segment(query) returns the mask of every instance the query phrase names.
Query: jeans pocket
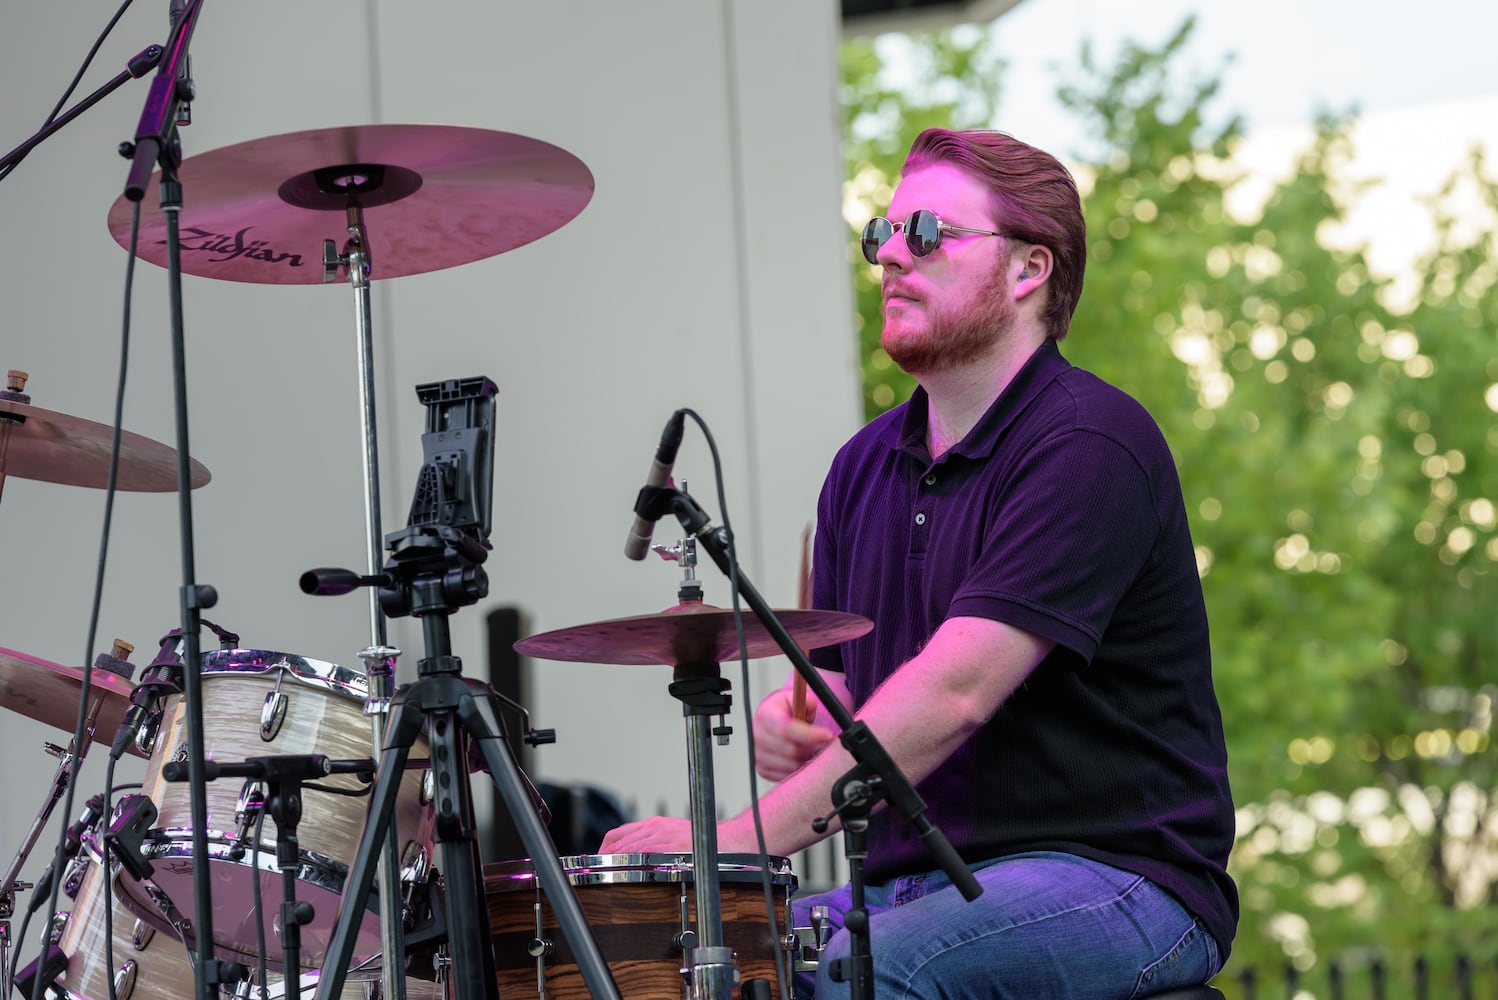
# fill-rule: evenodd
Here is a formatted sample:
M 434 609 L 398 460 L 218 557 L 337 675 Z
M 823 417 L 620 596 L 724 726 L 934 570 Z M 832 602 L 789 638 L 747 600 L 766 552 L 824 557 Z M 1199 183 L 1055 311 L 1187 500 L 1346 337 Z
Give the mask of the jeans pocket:
M 1206 983 L 1218 970 L 1219 962 L 1216 942 L 1199 920 L 1195 920 L 1182 937 L 1162 956 L 1142 971 L 1129 1000 L 1137 1000 L 1168 990 Z

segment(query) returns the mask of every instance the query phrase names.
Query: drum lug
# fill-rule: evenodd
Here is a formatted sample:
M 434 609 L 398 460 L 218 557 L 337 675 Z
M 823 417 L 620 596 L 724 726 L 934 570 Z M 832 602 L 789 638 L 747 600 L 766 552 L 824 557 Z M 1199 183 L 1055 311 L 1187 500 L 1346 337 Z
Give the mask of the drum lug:
M 277 689 L 267 694 L 261 711 L 260 737 L 263 742 L 272 742 L 279 733 L 285 718 L 288 702 L 287 696 L 279 691 L 280 678 L 278 678 Z
M 551 941 L 544 936 L 543 925 L 543 909 L 539 894 L 539 879 L 537 888 L 538 896 L 533 905 L 535 935 L 527 947 L 528 954 L 536 960 L 536 983 L 538 996 L 544 997 L 546 993 L 545 975 L 547 958 L 553 953 L 554 947 Z
M 417 841 L 408 841 L 403 853 L 399 880 L 408 887 L 406 902 L 411 903 L 411 892 L 416 886 L 426 882 L 430 872 L 430 855 L 426 846 Z
M 70 899 L 76 899 L 79 890 L 90 863 L 89 859 L 81 854 L 71 861 L 66 871 L 63 886 L 63 892 Z
M 131 941 L 132 947 L 137 951 L 144 951 L 155 936 L 156 929 L 142 920 L 137 919 L 133 927 Z
M 134 960 L 126 960 L 115 974 L 114 979 L 114 993 L 118 1000 L 129 1000 L 136 982 L 138 967 Z
M 142 727 L 136 735 L 134 743 L 138 751 L 148 757 L 154 754 L 156 741 L 164 713 L 158 710 L 151 713 L 143 722 Z
M 64 932 L 69 922 L 71 915 L 70 911 L 59 910 L 55 913 L 53 921 L 50 938 L 50 943 L 54 945 L 60 944 Z

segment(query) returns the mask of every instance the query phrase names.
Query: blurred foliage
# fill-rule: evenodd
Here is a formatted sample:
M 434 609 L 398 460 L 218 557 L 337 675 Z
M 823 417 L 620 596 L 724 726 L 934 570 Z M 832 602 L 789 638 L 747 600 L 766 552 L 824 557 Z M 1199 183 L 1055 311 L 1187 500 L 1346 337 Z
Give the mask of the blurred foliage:
M 1325 113 L 1289 180 L 1274 186 L 1257 217 L 1245 222 L 1227 209 L 1242 176 L 1231 160 L 1241 132 L 1238 121 L 1207 125 L 1217 81 L 1180 81 L 1174 67 L 1193 33 L 1191 20 L 1156 51 L 1127 45 L 1112 66 L 1100 66 L 1085 46 L 1059 98 L 1081 121 L 1095 149 L 1061 151 L 1082 184 L 1090 241 L 1086 286 L 1064 353 L 1143 401 L 1160 423 L 1180 465 L 1213 627 L 1214 672 L 1224 713 L 1239 824 L 1231 866 L 1243 896 L 1243 918 L 1233 957 L 1220 982 L 1230 992 L 1241 969 L 1324 978 L 1331 959 L 1363 976 L 1374 954 L 1404 971 L 1423 953 L 1438 977 L 1466 953 L 1490 971 L 1498 959 L 1498 808 L 1491 714 L 1498 695 L 1498 334 L 1497 185 L 1476 153 L 1428 205 L 1439 241 L 1402 285 L 1372 274 L 1363 250 L 1338 248 L 1329 241 L 1362 189 L 1349 180 L 1353 116 Z M 991 32 L 969 27 L 944 33 L 847 42 L 843 51 L 850 260 L 858 299 L 868 415 L 906 399 L 913 384 L 879 349 L 878 274 L 851 249 L 863 221 L 884 209 L 910 141 L 925 126 L 995 127 L 1002 63 Z M 1413 974 L 1390 975 L 1390 996 L 1409 995 Z

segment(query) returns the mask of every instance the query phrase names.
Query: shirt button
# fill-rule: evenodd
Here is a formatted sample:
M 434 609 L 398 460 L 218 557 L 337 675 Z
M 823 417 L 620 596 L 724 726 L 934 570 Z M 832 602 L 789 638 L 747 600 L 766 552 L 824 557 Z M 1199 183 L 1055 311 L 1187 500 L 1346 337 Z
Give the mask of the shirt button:
M 918 525 L 924 525 L 927 519 L 925 512 L 915 514 L 915 523 Z
M 934 473 L 927 475 L 924 479 L 924 483 L 929 486 L 935 485 L 937 478 Z

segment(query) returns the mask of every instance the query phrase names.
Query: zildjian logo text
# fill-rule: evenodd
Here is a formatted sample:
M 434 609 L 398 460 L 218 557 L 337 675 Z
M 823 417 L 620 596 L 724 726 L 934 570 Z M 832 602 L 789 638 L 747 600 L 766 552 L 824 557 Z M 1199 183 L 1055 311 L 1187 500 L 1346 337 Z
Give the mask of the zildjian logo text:
M 241 257 L 271 263 L 285 263 L 291 267 L 303 266 L 302 254 L 275 251 L 268 248 L 266 240 L 245 240 L 246 234 L 254 227 L 246 227 L 231 235 L 189 227 L 181 231 L 181 248 L 185 251 L 197 251 L 221 255 L 210 258 L 211 262 L 223 262 Z

